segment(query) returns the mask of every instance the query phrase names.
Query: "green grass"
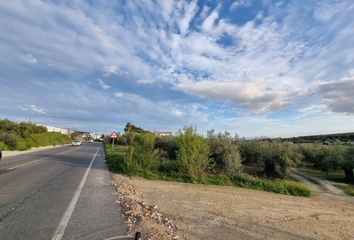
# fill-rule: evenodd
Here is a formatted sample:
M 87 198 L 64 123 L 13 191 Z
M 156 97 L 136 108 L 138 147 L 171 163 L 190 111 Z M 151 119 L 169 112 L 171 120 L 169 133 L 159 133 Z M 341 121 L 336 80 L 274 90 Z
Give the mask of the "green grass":
M 55 145 L 59 145 L 69 143 L 71 142 L 71 138 L 68 136 L 60 133 L 46 132 L 44 133 L 40 133 L 34 134 L 27 138 L 21 138 L 17 143 L 17 150 L 21 150 L 20 151 L 29 149 L 33 147 L 50 146 Z
M 244 174 L 239 175 L 231 178 L 232 182 L 236 185 L 241 187 L 261 190 L 283 194 L 289 195 L 310 197 L 311 193 L 311 190 L 301 183 L 289 180 L 271 180 L 259 178 Z
M 354 185 L 348 184 L 345 185 L 341 184 L 334 184 L 337 188 L 341 189 L 347 194 L 351 196 L 354 196 Z
M 163 160 L 160 162 L 159 171 L 155 172 L 149 172 L 142 174 L 131 173 L 124 171 L 125 167 L 124 158 L 125 153 L 128 151 L 128 147 L 124 146 L 116 146 L 112 149 L 111 145 L 105 144 L 106 163 L 107 163 L 109 169 L 113 172 L 126 174 L 130 176 L 138 176 L 154 180 L 174 181 L 181 182 L 207 184 L 217 185 L 236 186 L 247 188 L 254 189 L 283 194 L 298 196 L 303 196 L 307 197 L 311 195 L 311 191 L 304 185 L 295 181 L 285 180 L 272 180 L 251 176 L 247 174 L 242 174 L 232 177 L 222 174 L 206 174 L 200 177 L 192 177 L 183 175 L 178 172 L 178 168 L 175 161 L 171 160 Z
M 334 181 L 340 181 L 344 179 L 345 177 L 344 172 L 343 170 L 329 171 L 327 175 L 327 173 L 317 169 L 311 168 L 299 168 L 299 170 L 309 175 L 314 177 L 323 178 Z
M 318 179 L 307 174 L 305 171 L 300 170 L 299 169 L 298 174 L 307 180 L 317 185 L 322 185 L 320 181 Z

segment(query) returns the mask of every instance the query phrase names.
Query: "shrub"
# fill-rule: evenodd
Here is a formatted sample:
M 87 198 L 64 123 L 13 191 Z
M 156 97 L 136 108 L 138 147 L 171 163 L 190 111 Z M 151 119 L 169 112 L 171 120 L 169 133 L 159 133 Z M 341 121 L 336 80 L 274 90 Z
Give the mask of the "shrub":
M 178 149 L 177 158 L 178 163 L 180 172 L 189 176 L 193 178 L 199 176 L 203 175 L 207 169 L 209 160 L 209 146 L 207 140 L 202 136 L 196 133 L 196 132 L 193 128 L 189 127 L 190 128 L 184 128 L 184 130 L 179 132 L 176 140 Z
M 177 173 L 179 170 L 178 162 L 175 160 L 162 160 L 159 165 L 158 167 L 158 171 L 161 172 L 165 173 L 170 175 L 174 173 Z
M 233 175 L 241 171 L 242 167 L 240 154 L 238 148 L 237 144 L 234 144 L 234 140 L 228 132 L 222 133 L 215 135 L 214 130 L 208 132 L 208 139 L 211 155 L 210 155 L 215 165 L 215 169 L 223 172 L 228 175 Z
M 157 148 L 161 150 L 165 153 L 166 153 L 166 157 L 169 159 L 175 160 L 177 156 L 176 155 L 176 154 L 178 150 L 176 140 L 176 138 L 172 136 L 168 136 L 170 137 L 160 137 L 156 139 L 155 149 L 156 148 Z
M 0 141 L 0 149 L 4 150 L 8 150 L 8 147 L 4 142 Z
M 157 165 L 158 155 L 158 150 L 154 148 L 155 144 L 155 134 L 147 132 L 145 132 L 140 134 L 136 134 L 134 138 L 133 147 L 130 149 L 133 151 L 132 154 L 133 159 L 132 160 L 134 168 L 134 170 L 141 173 L 145 173 L 156 169 Z
M 17 149 L 17 145 L 20 138 L 16 133 L 12 132 L 7 132 L 9 133 L 1 133 L 0 136 L 0 140 L 2 141 L 8 146 L 9 150 L 13 150 Z

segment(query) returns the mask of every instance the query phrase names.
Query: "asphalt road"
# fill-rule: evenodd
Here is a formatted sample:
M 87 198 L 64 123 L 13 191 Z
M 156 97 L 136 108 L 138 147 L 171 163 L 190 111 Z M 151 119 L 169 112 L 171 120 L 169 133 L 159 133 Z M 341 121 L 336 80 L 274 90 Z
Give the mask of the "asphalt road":
M 76 147 L 68 146 L 35 152 L 4 158 L 0 164 L 0 239 L 8 240 L 33 239 L 57 240 L 66 239 L 104 239 L 126 235 L 127 230 L 122 217 L 119 206 L 116 202 L 115 191 L 111 183 L 110 175 L 105 165 L 102 144 L 98 143 L 93 143 Z

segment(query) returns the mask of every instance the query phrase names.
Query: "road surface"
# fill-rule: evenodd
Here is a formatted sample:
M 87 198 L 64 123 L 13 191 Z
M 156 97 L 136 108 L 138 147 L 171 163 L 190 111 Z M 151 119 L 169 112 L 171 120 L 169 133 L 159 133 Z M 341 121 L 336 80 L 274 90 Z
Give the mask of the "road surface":
M 44 240 L 79 239 L 104 239 L 126 235 L 127 230 L 122 217 L 119 206 L 116 202 L 115 192 L 111 182 L 110 175 L 104 163 L 104 155 L 101 143 L 92 143 L 77 147 L 68 146 L 3 158 L 0 164 L 0 239 L 12 240 L 29 239 Z

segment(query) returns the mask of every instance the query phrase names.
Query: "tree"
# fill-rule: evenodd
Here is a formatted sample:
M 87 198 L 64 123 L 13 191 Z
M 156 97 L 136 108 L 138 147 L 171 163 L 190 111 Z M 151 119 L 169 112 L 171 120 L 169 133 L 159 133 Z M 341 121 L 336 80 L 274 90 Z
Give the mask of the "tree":
M 209 148 L 208 141 L 202 136 L 196 133 L 196 131 L 192 127 L 188 127 L 179 132 L 179 134 L 176 139 L 178 150 L 177 155 L 177 159 L 180 171 L 185 174 L 193 178 L 199 176 L 203 175 L 207 169 L 209 161 Z
M 350 182 L 354 182 L 354 147 L 348 147 L 344 154 L 343 160 L 342 161 L 341 166 L 344 171 L 346 180 Z
M 266 141 L 262 142 L 262 146 L 261 159 L 263 163 L 264 167 L 264 172 L 267 177 L 274 177 L 285 178 L 289 174 L 290 168 L 300 161 L 304 156 L 298 152 L 296 148 L 293 144 L 288 142 L 274 141 L 270 142 Z
M 212 131 L 208 131 L 208 139 L 211 156 L 215 165 L 215 170 L 221 171 L 229 175 L 234 175 L 240 172 L 242 168 L 241 159 L 238 147 L 234 142 L 234 140 L 228 132 L 222 133 L 215 135 L 215 130 L 210 130 Z

